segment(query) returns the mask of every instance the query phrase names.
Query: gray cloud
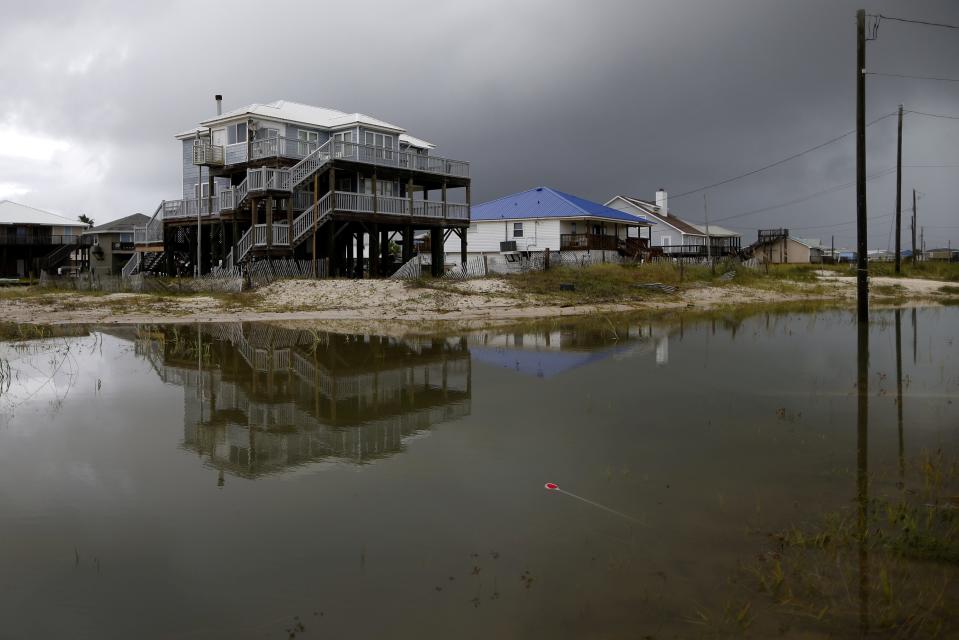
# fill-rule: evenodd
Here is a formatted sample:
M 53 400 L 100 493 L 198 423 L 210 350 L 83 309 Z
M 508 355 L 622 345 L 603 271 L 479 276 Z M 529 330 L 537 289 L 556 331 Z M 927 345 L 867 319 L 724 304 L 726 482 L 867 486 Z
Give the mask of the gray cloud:
M 180 149 L 172 136 L 213 113 L 212 94 L 223 93 L 227 108 L 282 98 L 376 115 L 437 143 L 440 153 L 473 162 L 474 203 L 542 183 L 600 201 L 620 192 L 649 198 L 660 185 L 675 194 L 748 171 L 849 130 L 854 126 L 855 2 L 828 0 L 670 0 L 571 2 L 544 1 L 301 3 L 201 3 L 47 2 L 4 2 L 0 39 L 0 138 L 0 194 L 72 216 L 84 211 L 101 221 L 152 208 L 179 193 Z M 854 180 L 853 137 L 786 164 L 708 192 L 710 217 L 715 220 L 799 198 Z M 877 40 L 867 45 L 870 70 L 959 78 L 959 38 L 952 32 L 884 21 Z M 854 189 L 848 188 L 797 204 L 723 222 L 751 237 L 757 227 L 788 225 L 813 238 L 836 234 L 838 245 L 853 241 L 853 225 L 827 227 L 854 219 Z M 959 239 L 957 170 L 953 168 L 906 168 L 903 189 L 923 191 L 920 212 L 930 246 Z M 893 111 L 897 105 L 940 113 L 959 113 L 959 84 L 869 77 L 867 106 L 870 118 Z M 959 122 L 907 116 L 905 164 L 959 165 Z M 869 3 L 868 11 L 958 23 L 959 5 L 945 0 L 914 5 L 891 1 Z M 895 121 L 889 118 L 869 129 L 869 173 L 895 165 Z M 892 213 L 894 203 L 894 175 L 870 182 L 870 216 Z M 701 220 L 702 194 L 671 200 L 675 211 Z M 872 221 L 870 246 L 887 246 L 891 217 Z

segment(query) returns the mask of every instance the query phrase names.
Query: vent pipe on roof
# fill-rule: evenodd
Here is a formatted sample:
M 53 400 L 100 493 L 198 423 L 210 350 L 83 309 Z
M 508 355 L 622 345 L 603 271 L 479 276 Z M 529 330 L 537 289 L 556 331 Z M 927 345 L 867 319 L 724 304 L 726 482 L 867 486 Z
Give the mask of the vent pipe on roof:
M 667 198 L 667 193 L 664 189 L 660 188 L 656 191 L 656 205 L 659 210 L 660 214 L 664 216 L 668 215 Z
M 219 94 L 215 95 L 216 107 L 216 112 L 217 116 L 222 115 L 222 95 Z

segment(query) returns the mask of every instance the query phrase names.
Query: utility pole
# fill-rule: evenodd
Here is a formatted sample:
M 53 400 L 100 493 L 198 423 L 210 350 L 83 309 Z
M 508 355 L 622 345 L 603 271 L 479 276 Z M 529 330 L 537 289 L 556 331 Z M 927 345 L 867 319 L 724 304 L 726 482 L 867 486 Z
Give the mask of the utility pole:
M 857 145 L 856 143 L 857 201 L 857 301 L 858 319 L 860 323 L 868 322 L 867 206 L 866 197 L 865 92 L 865 11 L 861 9 L 857 11 L 857 57 L 856 78 L 857 94 L 856 115 Z
M 902 161 L 902 133 L 903 111 L 903 105 L 900 103 L 898 111 L 897 164 L 896 203 L 896 219 L 895 224 L 896 228 L 895 243 L 895 273 L 900 275 L 901 269 L 901 215 Z
M 925 252 L 924 233 L 924 227 L 920 227 L 920 259 L 922 259 L 922 254 L 923 256 Z
M 834 265 L 838 263 L 835 253 L 834 235 L 832 235 L 831 238 L 831 252 L 830 254 Z
M 708 212 L 707 197 L 705 193 L 703 194 L 704 202 L 704 208 L 705 226 L 706 238 L 707 258 L 710 264 L 712 275 L 715 275 L 715 266 L 712 259 L 711 250 L 711 241 L 708 218 Z
M 912 266 L 916 266 L 916 191 L 914 188 L 912 191 Z

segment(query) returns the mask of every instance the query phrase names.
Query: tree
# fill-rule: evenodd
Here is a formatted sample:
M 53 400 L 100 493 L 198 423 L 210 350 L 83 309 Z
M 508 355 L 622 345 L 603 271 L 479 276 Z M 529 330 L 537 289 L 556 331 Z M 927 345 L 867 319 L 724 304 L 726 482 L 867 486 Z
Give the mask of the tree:
M 85 214 L 80 214 L 77 219 L 82 223 L 86 224 L 90 228 L 94 227 L 94 220 Z

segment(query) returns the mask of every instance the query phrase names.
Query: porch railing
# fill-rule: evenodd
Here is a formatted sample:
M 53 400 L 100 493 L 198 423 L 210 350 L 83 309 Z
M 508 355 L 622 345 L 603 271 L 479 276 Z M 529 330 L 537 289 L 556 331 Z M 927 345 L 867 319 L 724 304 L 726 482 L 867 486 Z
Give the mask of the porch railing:
M 320 146 L 318 142 L 312 142 L 301 140 L 297 138 L 273 137 L 253 141 L 250 146 L 252 160 L 281 157 L 281 158 L 302 159 L 315 150 Z
M 613 235 L 587 234 L 560 234 L 560 250 L 607 250 L 614 251 L 618 249 L 619 245 L 619 239 Z
M 469 177 L 469 166 L 468 162 L 404 151 L 378 146 L 338 141 L 334 140 L 330 150 L 334 158 L 381 166 L 396 167 L 457 177 Z
M 209 141 L 199 140 L 194 142 L 193 149 L 193 164 L 203 166 L 224 166 L 224 147 L 219 145 L 212 145 Z
M 129 277 L 135 274 L 139 269 L 141 258 L 141 253 L 138 252 L 133 254 L 129 260 L 124 265 L 121 270 L 121 275 L 124 277 Z

